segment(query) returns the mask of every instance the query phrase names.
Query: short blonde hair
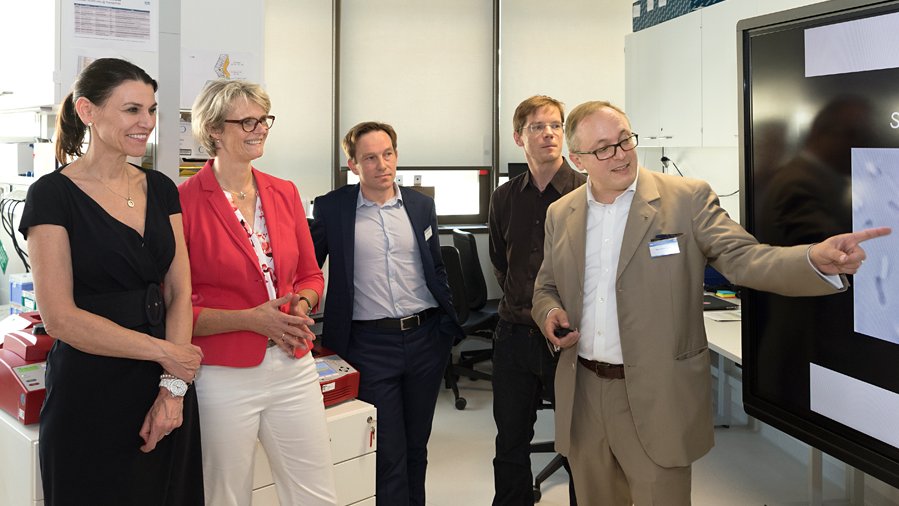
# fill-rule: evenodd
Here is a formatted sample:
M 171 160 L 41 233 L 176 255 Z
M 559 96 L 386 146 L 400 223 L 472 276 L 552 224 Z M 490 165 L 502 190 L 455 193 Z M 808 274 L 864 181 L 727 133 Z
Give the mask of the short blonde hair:
M 271 102 L 269 96 L 260 85 L 246 81 L 240 80 L 219 79 L 208 82 L 196 99 L 191 110 L 192 132 L 195 138 L 211 156 L 216 156 L 216 145 L 212 133 L 222 131 L 229 113 L 235 101 L 239 99 L 243 99 L 257 104 L 268 114 L 271 108 Z
M 581 104 L 574 108 L 569 114 L 568 121 L 565 126 L 566 141 L 570 151 L 578 151 L 584 149 L 575 141 L 575 133 L 579 123 L 592 114 L 604 108 L 612 109 L 622 115 L 630 127 L 630 121 L 625 112 L 620 108 L 607 101 L 590 101 Z

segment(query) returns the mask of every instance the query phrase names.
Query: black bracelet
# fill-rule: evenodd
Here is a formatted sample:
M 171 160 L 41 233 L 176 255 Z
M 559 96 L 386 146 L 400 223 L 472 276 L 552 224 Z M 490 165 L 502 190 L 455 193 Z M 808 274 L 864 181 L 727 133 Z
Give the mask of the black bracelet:
M 308 315 L 312 313 L 313 308 L 313 304 L 311 302 L 307 297 L 303 296 L 299 296 L 298 300 L 302 301 L 305 301 L 307 304 L 307 310 L 306 314 Z

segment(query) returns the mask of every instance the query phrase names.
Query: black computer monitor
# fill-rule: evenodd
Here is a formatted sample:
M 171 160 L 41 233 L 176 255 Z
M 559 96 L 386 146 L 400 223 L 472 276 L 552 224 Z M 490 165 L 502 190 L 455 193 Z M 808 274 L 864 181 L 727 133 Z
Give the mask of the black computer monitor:
M 508 174 L 509 180 L 528 171 L 528 164 L 525 162 L 508 162 Z
M 738 25 L 742 106 L 741 123 L 742 221 L 761 243 L 788 246 L 819 242 L 832 235 L 875 226 L 899 226 L 896 195 L 899 191 L 899 64 L 895 44 L 885 37 L 899 32 L 899 1 L 837 0 L 741 21 Z M 743 399 L 747 413 L 892 485 L 899 486 L 899 439 L 896 429 L 899 418 L 899 294 L 894 267 L 899 236 L 894 235 L 863 243 L 868 260 L 852 279 L 847 291 L 820 297 L 787 297 L 748 289 L 742 296 Z

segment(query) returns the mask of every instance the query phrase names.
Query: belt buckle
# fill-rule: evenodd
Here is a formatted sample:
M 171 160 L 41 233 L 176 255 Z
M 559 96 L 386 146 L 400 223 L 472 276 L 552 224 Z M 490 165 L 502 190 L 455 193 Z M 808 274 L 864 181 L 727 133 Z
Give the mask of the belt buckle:
M 419 314 L 414 314 L 400 319 L 400 328 L 402 331 L 411 330 L 418 327 L 420 324 L 420 319 Z M 407 326 L 407 322 L 413 322 L 414 318 L 414 326 L 411 325 Z

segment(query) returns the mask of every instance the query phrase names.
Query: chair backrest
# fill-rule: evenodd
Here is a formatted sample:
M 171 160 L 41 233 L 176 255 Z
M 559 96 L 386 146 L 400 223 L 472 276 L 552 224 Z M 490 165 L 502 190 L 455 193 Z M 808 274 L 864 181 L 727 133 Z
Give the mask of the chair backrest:
M 469 306 L 467 302 L 467 294 L 459 252 L 455 246 L 441 245 L 441 253 L 447 274 L 448 282 L 453 299 L 453 304 L 457 314 L 460 323 L 463 324 L 469 318 Z
M 474 234 L 458 229 L 453 229 L 452 233 L 454 246 L 458 250 L 462 267 L 469 306 L 470 310 L 480 310 L 487 303 L 487 288 L 486 283 L 479 259 L 475 238 Z

